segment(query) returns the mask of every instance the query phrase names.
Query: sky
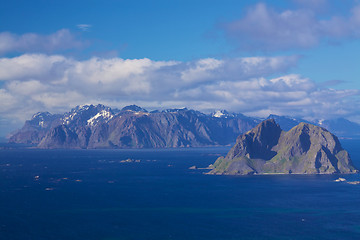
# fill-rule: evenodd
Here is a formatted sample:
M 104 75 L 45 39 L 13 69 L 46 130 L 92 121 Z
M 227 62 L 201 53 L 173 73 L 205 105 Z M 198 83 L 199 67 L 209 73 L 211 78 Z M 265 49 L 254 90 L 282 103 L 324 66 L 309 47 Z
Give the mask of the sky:
M 251 116 L 264 117 L 273 114 L 301 117 L 307 119 L 327 119 L 343 117 L 360 123 L 359 95 L 360 91 L 360 2 L 353 0 L 279 0 L 275 1 L 237 0 L 105 0 L 62 0 L 2 1 L 0 12 L 0 138 L 4 138 L 21 126 L 37 112 L 63 113 L 78 105 L 102 103 L 111 107 L 121 108 L 134 103 L 149 110 L 186 107 L 206 112 L 223 109 Z

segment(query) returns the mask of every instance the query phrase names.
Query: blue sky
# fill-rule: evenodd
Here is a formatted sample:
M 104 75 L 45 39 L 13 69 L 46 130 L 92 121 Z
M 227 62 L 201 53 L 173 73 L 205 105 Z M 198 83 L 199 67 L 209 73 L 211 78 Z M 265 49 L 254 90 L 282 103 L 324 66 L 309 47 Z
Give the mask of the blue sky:
M 102 103 L 115 107 L 121 107 L 134 103 L 150 109 L 185 106 L 203 111 L 210 111 L 222 108 L 250 115 L 264 117 L 270 113 L 297 116 L 312 119 L 344 117 L 360 123 L 360 112 L 356 107 L 359 102 L 360 53 L 360 2 L 351 0 L 343 1 L 310 0 L 262 1 L 209 0 L 105 1 L 92 0 L 62 1 L 46 0 L 20 1 L 2 1 L 0 15 L 0 136 L 5 135 L 18 127 L 38 111 L 63 112 L 79 104 Z

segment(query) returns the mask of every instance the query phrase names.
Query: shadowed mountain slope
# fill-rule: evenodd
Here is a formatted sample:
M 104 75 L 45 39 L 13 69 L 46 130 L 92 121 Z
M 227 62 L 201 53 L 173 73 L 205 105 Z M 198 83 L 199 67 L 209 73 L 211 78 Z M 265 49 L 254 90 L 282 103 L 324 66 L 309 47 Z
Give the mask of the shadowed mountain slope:
M 49 113 L 38 113 L 30 120 L 25 123 L 24 127 L 15 133 L 10 138 L 10 142 L 31 144 L 41 148 L 146 148 L 191 147 L 225 145 L 234 143 L 239 134 L 247 131 L 258 124 L 259 120 L 241 115 L 224 118 L 216 117 L 192 110 L 185 109 L 170 109 L 162 111 L 154 111 L 149 113 L 148 111 L 135 105 L 125 107 L 121 110 L 113 109 L 100 104 L 96 106 L 92 105 L 78 106 L 67 113 L 63 114 L 52 115 Z
M 355 173 L 357 171 L 353 165 L 348 152 L 343 149 L 337 137 L 325 129 L 308 123 L 301 123 L 286 132 L 282 130 L 278 124 L 272 119 L 264 121 L 248 132 L 238 137 L 236 143 L 225 157 L 218 158 L 214 164 L 214 168 L 209 174 L 243 175 L 248 174 L 288 174 L 292 173 L 303 174 L 320 174 L 343 173 Z

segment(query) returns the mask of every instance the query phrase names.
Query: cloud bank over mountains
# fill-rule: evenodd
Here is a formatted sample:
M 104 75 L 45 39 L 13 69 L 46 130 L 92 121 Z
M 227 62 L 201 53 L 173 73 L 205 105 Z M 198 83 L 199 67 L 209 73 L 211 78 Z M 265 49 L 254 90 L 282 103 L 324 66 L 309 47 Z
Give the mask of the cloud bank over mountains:
M 17 57 L 0 59 L 0 77 L 2 84 L 0 99 L 0 114 L 6 118 L 17 118 L 23 120 L 30 117 L 34 112 L 46 110 L 52 112 L 68 111 L 72 107 L 79 104 L 92 103 L 103 103 L 107 105 L 121 107 L 125 105 L 134 103 L 147 108 L 163 108 L 184 106 L 200 110 L 226 109 L 256 116 L 265 116 L 271 113 L 320 118 L 341 116 L 354 114 L 359 92 L 358 90 L 337 90 L 326 88 L 320 88 L 314 81 L 296 74 L 287 74 L 291 68 L 297 64 L 298 56 L 258 57 L 223 59 L 207 58 L 189 62 L 171 61 L 155 61 L 150 59 L 92 58 L 81 61 L 60 55 L 30 54 L 25 54 Z M 281 77 L 271 77 L 282 73 Z

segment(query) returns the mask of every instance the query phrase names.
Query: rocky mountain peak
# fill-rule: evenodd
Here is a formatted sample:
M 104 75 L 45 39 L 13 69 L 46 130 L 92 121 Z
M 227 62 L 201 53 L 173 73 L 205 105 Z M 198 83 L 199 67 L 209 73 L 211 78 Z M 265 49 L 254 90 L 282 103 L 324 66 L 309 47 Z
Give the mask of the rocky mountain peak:
M 278 140 L 282 131 L 279 125 L 272 119 L 268 119 L 260 123 L 256 127 L 244 134 L 239 136 L 233 149 L 228 153 L 227 158 L 235 158 L 241 156 L 247 156 L 251 158 L 260 159 L 271 159 L 274 155 L 274 151 L 271 150 L 278 142 Z
M 257 141 L 264 142 L 272 141 L 280 136 L 280 134 L 282 130 L 279 125 L 279 124 L 276 123 L 274 119 L 269 119 L 264 121 L 259 124 L 254 128 L 245 134 L 247 134 L 253 137 L 253 139 L 257 139 Z
M 289 130 L 300 123 L 303 122 L 310 123 L 305 120 L 300 118 L 296 118 L 287 116 L 281 116 L 273 114 L 271 114 L 266 118 L 269 119 L 273 119 L 281 126 L 283 130 L 287 131 Z
M 32 120 L 39 119 L 43 120 L 51 116 L 52 116 L 52 114 L 48 112 L 39 112 L 35 114 L 34 114 L 31 119 Z
M 147 110 L 136 105 L 128 105 L 130 106 L 126 106 L 120 110 L 122 111 L 126 111 L 139 112 L 143 112 L 147 113 L 148 112 Z
M 218 110 L 213 112 L 209 115 L 212 117 L 219 118 L 247 118 L 246 116 L 240 113 L 235 113 L 233 112 L 231 113 L 226 110 Z
M 92 105 L 84 105 L 78 106 L 74 108 L 69 112 L 64 114 L 62 118 L 62 123 L 71 127 L 81 124 L 88 125 L 86 124 L 94 125 L 94 121 L 98 122 L 101 120 L 107 120 L 112 118 L 114 114 L 111 108 L 103 105 L 102 104 L 94 105 L 90 104 Z
M 236 143 L 226 156 L 218 159 L 214 164 L 215 168 L 211 173 L 214 174 L 247 174 L 280 173 L 287 174 L 291 173 L 308 174 L 350 173 L 358 172 L 353 165 L 349 155 L 342 147 L 337 137 L 325 129 L 311 124 L 302 122 L 287 132 L 281 130 L 280 126 L 272 119 L 264 121 L 251 130 L 244 134 L 239 136 Z
M 222 118 L 226 118 L 231 116 L 231 115 L 228 111 L 224 110 L 219 110 L 214 112 L 210 115 L 213 117 Z

